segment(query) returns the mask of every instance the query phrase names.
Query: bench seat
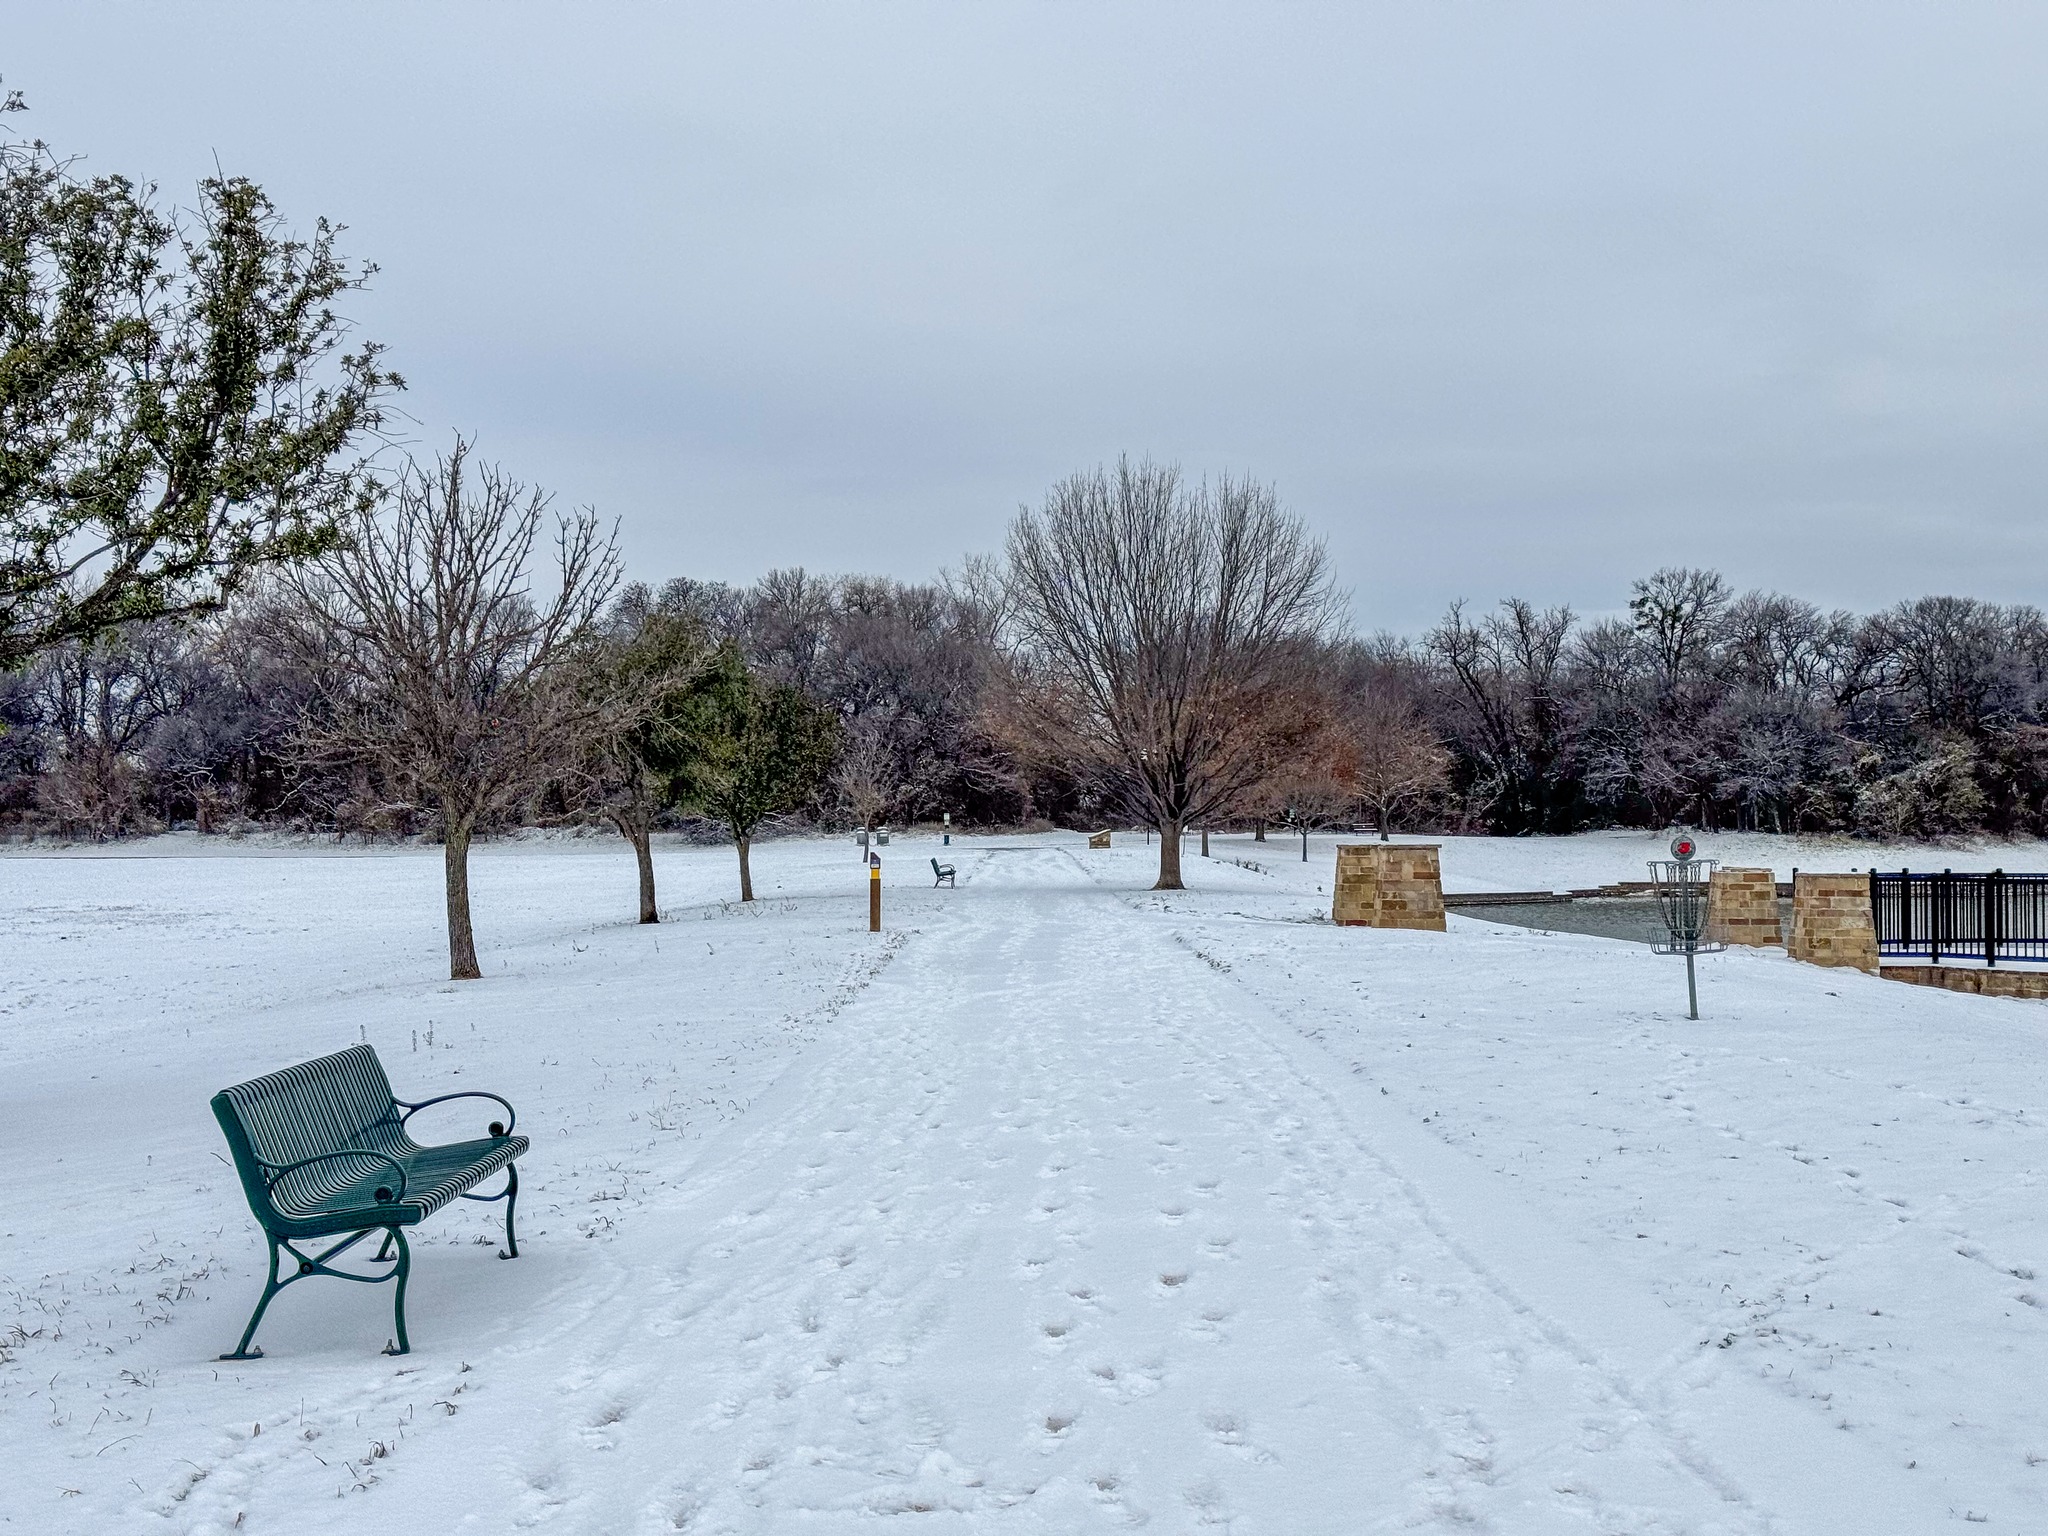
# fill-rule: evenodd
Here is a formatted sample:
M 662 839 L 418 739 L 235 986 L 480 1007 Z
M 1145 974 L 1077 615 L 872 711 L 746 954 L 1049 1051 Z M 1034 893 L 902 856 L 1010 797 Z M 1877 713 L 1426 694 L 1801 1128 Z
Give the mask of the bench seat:
M 337 1176 L 333 1186 L 315 1198 L 293 1202 L 301 1214 L 279 1225 L 289 1227 L 291 1236 L 310 1237 L 396 1224 L 413 1225 L 508 1167 L 530 1146 L 526 1137 L 513 1135 L 392 1152 L 403 1175 L 403 1195 L 380 1203 L 376 1192 L 393 1187 L 391 1164 L 375 1159 L 336 1159 L 338 1168 L 363 1170 L 358 1177 Z

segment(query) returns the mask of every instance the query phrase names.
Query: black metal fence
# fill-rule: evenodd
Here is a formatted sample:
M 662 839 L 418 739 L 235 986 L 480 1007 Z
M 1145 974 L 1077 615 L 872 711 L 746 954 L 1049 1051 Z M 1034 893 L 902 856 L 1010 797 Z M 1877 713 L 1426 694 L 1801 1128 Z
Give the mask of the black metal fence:
M 1996 966 L 2001 960 L 2048 961 L 2048 875 L 1992 873 L 1916 873 L 1901 871 L 1871 873 L 1871 900 L 1880 956 L 1924 957 L 1934 963 L 1946 958 Z

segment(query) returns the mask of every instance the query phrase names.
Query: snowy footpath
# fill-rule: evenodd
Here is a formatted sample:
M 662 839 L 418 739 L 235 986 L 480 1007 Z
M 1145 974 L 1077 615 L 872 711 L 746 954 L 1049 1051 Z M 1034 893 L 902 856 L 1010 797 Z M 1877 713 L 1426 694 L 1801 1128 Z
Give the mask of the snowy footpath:
M 921 841 L 892 849 L 887 933 L 864 932 L 864 880 L 846 843 L 771 843 L 757 854 L 763 901 L 728 905 L 729 851 L 663 848 L 664 925 L 634 926 L 624 845 L 489 850 L 477 862 L 485 982 L 438 982 L 433 853 L 0 858 L 0 1142 L 10 1182 L 0 1216 L 0 1526 L 34 1532 L 751 1532 L 864 1529 L 896 1517 L 942 1531 L 1802 1533 L 2048 1530 L 2048 1253 L 2040 1201 L 2048 1151 L 2048 1005 L 1963 997 L 1738 952 L 1701 963 L 1702 1020 L 1684 1018 L 1682 967 L 1625 943 L 1454 920 L 1446 936 L 1336 929 L 1326 921 L 1329 848 L 1221 839 L 1184 894 L 1149 893 L 1148 850 L 1055 837 L 957 842 L 958 890 L 924 888 Z M 401 1097 L 475 1086 L 508 1094 L 527 1133 L 519 1261 L 494 1259 L 494 1206 L 466 1206 L 428 1222 L 415 1252 L 411 1356 L 387 1359 L 388 1291 L 317 1282 L 286 1292 L 263 1325 L 264 1361 L 221 1364 L 259 1287 L 262 1250 L 205 1108 L 213 1088 L 362 1038 L 378 1045 Z M 1448 883 L 1524 889 L 1634 876 L 1643 847 L 1583 840 L 1447 849 Z

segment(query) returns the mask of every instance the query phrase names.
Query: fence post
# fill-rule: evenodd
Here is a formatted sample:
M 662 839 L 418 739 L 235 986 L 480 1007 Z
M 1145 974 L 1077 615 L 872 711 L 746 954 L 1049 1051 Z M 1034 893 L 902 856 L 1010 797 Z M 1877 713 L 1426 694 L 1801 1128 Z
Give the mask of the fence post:
M 1985 953 L 1987 968 L 1995 968 L 1997 959 L 1998 917 L 2000 912 L 2003 880 L 2002 870 L 1994 869 L 1984 883 L 1984 923 Z

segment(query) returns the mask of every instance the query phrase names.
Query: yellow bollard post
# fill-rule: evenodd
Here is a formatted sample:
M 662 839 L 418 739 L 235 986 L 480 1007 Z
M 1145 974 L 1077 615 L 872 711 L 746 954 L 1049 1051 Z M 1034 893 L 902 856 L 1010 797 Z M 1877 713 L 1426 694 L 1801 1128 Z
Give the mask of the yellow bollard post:
M 869 892 L 869 932 L 879 932 L 881 928 L 881 868 L 879 859 L 871 856 Z

